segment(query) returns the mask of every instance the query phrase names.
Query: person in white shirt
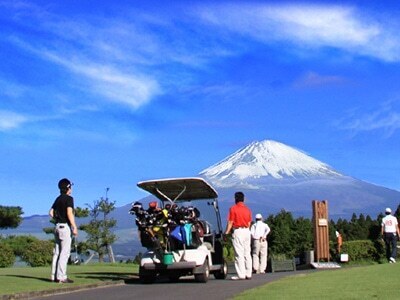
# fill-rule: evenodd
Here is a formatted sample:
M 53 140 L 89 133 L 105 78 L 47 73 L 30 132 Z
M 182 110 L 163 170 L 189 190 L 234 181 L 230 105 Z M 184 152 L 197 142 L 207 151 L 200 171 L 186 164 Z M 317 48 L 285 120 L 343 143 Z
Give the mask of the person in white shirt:
M 263 222 L 262 214 L 256 214 L 256 222 L 251 226 L 252 248 L 253 269 L 257 274 L 261 273 L 265 273 L 267 267 L 267 263 L 268 247 L 267 237 L 270 232 L 270 228 L 267 224 Z
M 397 249 L 397 241 L 400 234 L 397 218 L 391 214 L 391 208 L 386 208 L 385 212 L 386 216 L 382 219 L 381 228 L 381 233 L 384 239 L 386 247 L 386 254 L 387 258 L 390 263 L 396 263 Z

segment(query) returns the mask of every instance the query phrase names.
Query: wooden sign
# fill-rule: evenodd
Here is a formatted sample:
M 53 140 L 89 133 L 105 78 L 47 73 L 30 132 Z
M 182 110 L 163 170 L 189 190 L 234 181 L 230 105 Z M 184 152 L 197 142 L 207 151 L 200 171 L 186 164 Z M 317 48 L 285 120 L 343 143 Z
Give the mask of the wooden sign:
M 314 257 L 317 262 L 324 261 L 329 262 L 330 258 L 329 251 L 329 237 L 328 214 L 328 203 L 326 200 L 322 201 L 318 201 L 314 200 L 312 203 L 313 211 L 314 245 Z

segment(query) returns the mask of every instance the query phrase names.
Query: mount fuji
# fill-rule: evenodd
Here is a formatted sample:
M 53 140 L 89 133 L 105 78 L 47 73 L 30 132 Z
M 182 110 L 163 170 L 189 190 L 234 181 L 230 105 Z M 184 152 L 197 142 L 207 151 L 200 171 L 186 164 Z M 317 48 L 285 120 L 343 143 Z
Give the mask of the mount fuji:
M 263 188 L 264 186 L 256 182 L 261 181 L 277 182 L 288 181 L 296 181 L 304 179 L 320 178 L 335 179 L 342 177 L 342 175 L 327 165 L 313 158 L 298 150 L 278 142 L 268 140 L 260 142 L 254 142 L 232 154 L 220 162 L 204 170 L 199 174 L 212 181 L 216 185 L 220 187 L 231 187 L 240 185 L 250 188 Z
M 265 215 L 284 209 L 298 215 L 311 216 L 311 200 L 328 200 L 329 213 L 331 217 L 349 217 L 353 213 L 369 214 L 373 217 L 377 216 L 387 206 L 396 209 L 400 199 L 400 192 L 365 182 L 340 173 L 333 168 L 299 150 L 279 142 L 269 140 L 255 141 L 244 147 L 212 166 L 201 171 L 199 175 L 213 184 L 219 191 L 221 206 L 226 209 L 226 204 L 232 204 L 234 191 L 240 190 L 245 193 L 247 204 L 252 208 L 254 213 L 260 212 Z

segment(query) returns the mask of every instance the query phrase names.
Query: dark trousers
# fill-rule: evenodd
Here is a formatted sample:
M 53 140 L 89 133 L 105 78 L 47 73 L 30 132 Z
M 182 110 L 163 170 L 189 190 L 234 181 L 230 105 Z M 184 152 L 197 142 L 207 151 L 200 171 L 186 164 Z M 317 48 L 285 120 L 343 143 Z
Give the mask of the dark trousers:
M 386 252 L 386 256 L 389 261 L 390 257 L 396 258 L 397 254 L 397 237 L 396 233 L 385 233 L 385 238 Z

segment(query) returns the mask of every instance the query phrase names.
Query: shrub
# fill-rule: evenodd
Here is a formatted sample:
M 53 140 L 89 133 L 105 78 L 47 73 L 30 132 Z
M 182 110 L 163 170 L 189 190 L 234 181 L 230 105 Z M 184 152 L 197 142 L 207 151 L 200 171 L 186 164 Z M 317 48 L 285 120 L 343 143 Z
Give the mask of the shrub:
M 374 247 L 376 248 L 377 252 L 376 261 L 379 261 L 386 260 L 386 256 L 385 251 L 386 253 L 385 246 L 385 242 L 384 244 L 383 240 L 379 239 L 374 242 Z
M 0 244 L 0 268 L 4 268 L 13 266 L 14 263 L 16 258 L 15 257 L 13 250 L 10 246 L 2 241 Z
M 284 261 L 290 259 L 286 254 L 277 254 L 271 253 L 270 256 L 271 259 L 277 261 Z
M 49 241 L 42 241 L 36 240 L 38 241 L 32 241 L 25 250 L 23 254 L 22 253 L 22 258 L 26 263 L 32 267 L 36 267 L 50 265 L 52 261 L 53 242 Z
M 368 260 L 379 261 L 382 256 L 382 253 L 380 253 L 379 242 L 374 243 L 373 241 L 369 240 L 358 240 L 356 241 L 348 241 L 343 243 L 342 249 L 342 253 L 347 253 L 349 256 L 349 260 L 354 261 L 359 261 Z
M 38 241 L 40 240 L 33 236 L 22 236 L 24 235 L 19 236 L 15 236 L 11 235 L 13 236 L 9 236 L 3 241 L 11 247 L 14 252 L 15 256 L 19 256 L 21 257 L 30 244 L 34 241 Z

